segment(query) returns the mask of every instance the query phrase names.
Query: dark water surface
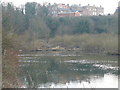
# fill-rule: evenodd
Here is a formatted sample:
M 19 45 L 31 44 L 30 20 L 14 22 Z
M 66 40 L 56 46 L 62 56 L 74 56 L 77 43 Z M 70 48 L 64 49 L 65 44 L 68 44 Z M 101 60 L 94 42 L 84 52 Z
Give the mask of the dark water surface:
M 20 56 L 19 64 L 20 62 L 20 67 L 21 67 L 23 71 L 24 72 L 20 74 L 21 80 L 24 82 L 23 87 L 27 87 L 46 88 L 118 88 L 118 65 L 118 58 L 117 56 L 113 56 L 94 54 L 87 54 L 67 53 L 52 52 L 49 52 L 45 53 L 34 53 L 18 55 Z

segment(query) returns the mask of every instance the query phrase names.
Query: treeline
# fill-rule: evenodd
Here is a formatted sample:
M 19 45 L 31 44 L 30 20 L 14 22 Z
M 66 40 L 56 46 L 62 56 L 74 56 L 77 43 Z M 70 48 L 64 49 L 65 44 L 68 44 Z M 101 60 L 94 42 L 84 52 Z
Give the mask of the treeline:
M 63 35 L 65 34 L 70 35 L 88 33 L 116 33 L 118 32 L 117 29 L 118 28 L 117 23 L 117 16 L 92 16 L 70 17 L 52 17 L 49 15 L 49 11 L 47 6 L 43 6 L 39 4 L 32 2 L 34 3 L 26 3 L 24 7 L 26 8 L 15 8 L 15 6 L 14 5 L 9 3 L 5 6 L 4 4 L 2 8 L 3 12 L 3 28 L 6 32 L 7 31 L 11 30 L 18 34 L 29 33 L 30 35 L 35 34 L 37 38 L 44 38 L 53 37 L 57 35 Z
M 112 15 L 106 16 L 89 16 L 71 17 L 53 17 L 49 15 L 49 7 L 47 6 L 41 5 L 37 3 L 33 2 L 31 3 L 27 2 L 24 6 L 18 8 L 16 7 L 11 3 L 6 4 L 2 4 L 2 14 L 3 20 L 2 22 L 3 30 L 3 39 L 7 37 L 10 38 L 7 40 L 10 41 L 9 39 L 13 39 L 14 43 L 13 42 L 11 43 L 16 49 L 25 48 L 29 49 L 32 48 L 39 48 L 43 46 L 50 46 L 52 39 L 56 39 L 57 41 L 57 36 L 72 36 L 76 35 L 80 36 L 82 34 L 104 34 L 102 33 L 111 34 L 116 34 L 117 36 L 118 30 L 118 23 L 117 16 Z M 5 40 L 3 44 L 6 43 L 6 40 Z M 56 46 L 52 44 L 54 43 L 51 44 L 54 46 Z M 8 34 L 6 35 L 4 35 L 4 34 Z M 4 44 L 3 47 L 5 46 Z M 80 46 L 79 44 L 78 46 Z

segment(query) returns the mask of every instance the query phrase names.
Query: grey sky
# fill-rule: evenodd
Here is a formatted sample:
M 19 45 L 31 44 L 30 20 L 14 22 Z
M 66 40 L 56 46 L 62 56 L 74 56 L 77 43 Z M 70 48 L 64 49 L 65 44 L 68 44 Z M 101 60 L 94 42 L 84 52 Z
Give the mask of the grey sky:
M 14 5 L 18 6 L 22 4 L 25 4 L 27 2 L 35 2 L 42 3 L 47 2 L 54 3 L 58 3 L 73 4 L 81 4 L 82 6 L 90 4 L 90 5 L 94 5 L 98 6 L 102 5 L 104 7 L 105 11 L 104 10 L 105 14 L 106 14 L 110 13 L 113 14 L 115 10 L 118 6 L 118 4 L 119 0 L 2 0 L 2 2 L 13 2 Z

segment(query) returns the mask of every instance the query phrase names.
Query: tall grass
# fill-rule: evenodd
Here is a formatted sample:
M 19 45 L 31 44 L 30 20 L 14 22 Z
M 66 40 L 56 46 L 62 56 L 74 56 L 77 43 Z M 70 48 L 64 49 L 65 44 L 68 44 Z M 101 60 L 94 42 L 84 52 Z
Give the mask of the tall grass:
M 2 35 L 3 33 L 2 38 L 2 87 L 5 88 L 15 88 L 20 87 L 20 80 L 18 78 L 18 73 L 20 69 L 19 68 L 18 60 L 19 60 L 18 54 L 19 54 L 18 50 L 17 48 L 19 47 L 19 43 L 18 43 L 16 35 L 15 35 L 12 33 L 7 33 L 3 32 Z
M 95 49 L 102 50 L 113 51 L 117 51 L 118 49 L 118 35 L 116 34 L 109 34 L 103 33 L 105 34 L 89 34 L 73 35 L 69 36 L 71 35 L 57 36 L 56 37 L 51 39 L 50 42 L 50 43 L 54 43 L 54 44 L 63 46 L 63 47 L 65 46 L 66 48 L 73 47 L 78 47 L 84 49 Z

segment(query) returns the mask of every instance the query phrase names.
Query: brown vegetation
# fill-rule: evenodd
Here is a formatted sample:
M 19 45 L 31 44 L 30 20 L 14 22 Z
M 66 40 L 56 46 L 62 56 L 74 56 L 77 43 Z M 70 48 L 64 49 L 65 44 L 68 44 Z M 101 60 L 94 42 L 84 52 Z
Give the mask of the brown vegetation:
M 20 81 L 17 76 L 18 76 L 19 69 L 18 65 L 19 67 L 18 62 L 18 57 L 19 59 L 18 54 L 18 52 L 13 49 L 8 49 L 5 51 L 5 55 L 3 55 L 3 88 L 12 88 L 10 87 L 15 88 L 20 87 Z
M 3 49 L 2 53 L 3 51 L 2 56 L 2 83 L 3 83 L 2 87 L 5 88 L 16 88 L 21 86 L 20 80 L 18 78 L 18 74 L 20 73 L 17 73 L 21 70 L 19 70 L 19 66 L 18 62 L 19 58 L 18 55 L 19 53 L 17 49 L 14 49 L 17 47 L 18 43 L 17 44 L 15 39 L 17 38 L 12 39 L 14 38 L 12 37 L 6 33 L 6 35 L 3 31 L 3 35 L 2 37 L 3 39 L 2 48 L 3 46 L 2 51 Z

